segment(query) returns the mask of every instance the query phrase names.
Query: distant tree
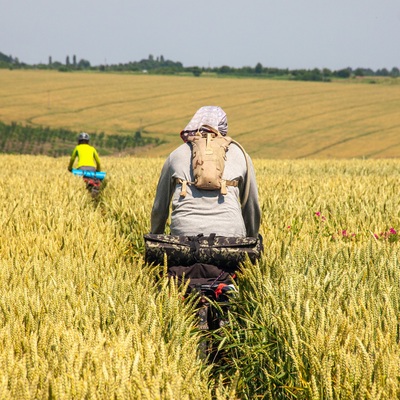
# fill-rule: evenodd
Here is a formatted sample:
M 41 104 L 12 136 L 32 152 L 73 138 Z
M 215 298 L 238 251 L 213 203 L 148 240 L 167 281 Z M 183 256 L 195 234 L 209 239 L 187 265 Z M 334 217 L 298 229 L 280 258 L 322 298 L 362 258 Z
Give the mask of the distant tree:
M 375 74 L 375 73 L 372 69 L 368 68 L 367 67 L 364 71 L 365 76 L 374 76 Z
M 258 62 L 255 67 L 255 70 L 254 70 L 256 74 L 261 74 L 263 71 L 263 67 L 261 63 L 259 62 Z
M 6 63 L 13 63 L 13 60 L 14 62 L 12 55 L 8 56 L 0 52 L 0 61 L 2 61 Z
M 321 81 L 323 80 L 323 76 L 321 71 L 317 68 L 314 68 L 309 74 L 310 80 L 317 81 Z
M 245 66 L 239 69 L 236 69 L 232 68 L 231 71 L 233 74 L 237 72 L 238 74 L 245 75 L 253 75 L 254 73 L 254 68 L 253 68 L 250 66 Z
M 390 73 L 390 76 L 394 77 L 398 77 L 400 76 L 400 72 L 399 68 L 395 67 L 393 67 Z
M 219 73 L 223 74 L 230 73 L 232 71 L 231 67 L 225 65 L 221 67 L 220 67 L 218 71 Z
M 332 76 L 332 72 L 331 70 L 327 68 L 323 68 L 322 73 L 325 79 L 327 76 L 328 78 Z
M 91 65 L 89 61 L 82 59 L 78 62 L 78 65 L 77 63 L 78 68 L 83 69 L 87 69 L 91 67 Z
M 284 70 L 276 68 L 264 68 L 263 70 L 267 75 L 274 76 L 278 76 L 288 74 L 289 72 L 288 70 Z
M 357 68 L 356 70 L 355 68 L 354 75 L 358 77 L 362 77 L 365 76 L 364 69 L 360 68 Z
M 49 56 L 48 65 L 51 66 L 52 64 L 52 58 L 53 57 Z
M 66 58 L 66 66 L 69 66 L 70 64 L 70 59 L 68 55 Z
M 291 71 L 292 79 L 296 80 L 309 81 L 323 81 L 324 79 L 322 72 L 317 68 L 312 69 L 314 70 L 308 70 L 304 69 L 296 70 Z
M 199 67 L 196 66 L 191 68 L 191 72 L 192 72 L 194 76 L 199 77 L 201 75 L 202 71 Z
M 386 77 L 390 75 L 388 70 L 385 68 L 381 69 L 380 69 L 376 71 L 376 75 L 378 76 L 382 76 Z
M 337 77 L 344 78 L 349 78 L 351 75 L 351 69 L 347 68 L 346 69 L 342 69 L 335 72 L 335 74 Z
M 76 67 L 77 66 L 77 62 L 76 55 L 73 55 L 73 66 Z

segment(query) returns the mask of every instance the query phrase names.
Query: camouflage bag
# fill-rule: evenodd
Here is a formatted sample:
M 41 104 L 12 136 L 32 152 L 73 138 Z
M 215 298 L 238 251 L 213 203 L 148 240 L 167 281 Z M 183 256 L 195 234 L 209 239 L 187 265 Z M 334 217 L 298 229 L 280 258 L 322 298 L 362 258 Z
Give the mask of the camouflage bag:
M 226 269 L 234 269 L 238 268 L 240 263 L 245 262 L 247 255 L 253 263 L 260 258 L 263 248 L 262 238 L 260 234 L 257 238 L 251 237 L 226 237 L 213 235 L 207 236 L 200 235 L 194 236 L 178 236 L 159 234 L 144 234 L 145 246 L 145 262 L 150 263 L 164 265 L 164 255 L 166 255 L 167 261 L 167 266 L 188 266 L 199 263 L 211 264 Z

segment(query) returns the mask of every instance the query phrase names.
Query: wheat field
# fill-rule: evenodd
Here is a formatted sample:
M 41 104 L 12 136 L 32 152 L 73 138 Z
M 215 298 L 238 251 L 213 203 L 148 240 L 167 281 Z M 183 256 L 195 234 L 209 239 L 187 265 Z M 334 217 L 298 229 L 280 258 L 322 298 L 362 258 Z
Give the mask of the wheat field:
M 0 120 L 7 123 L 16 122 L 36 126 L 60 127 L 78 131 L 132 134 L 139 130 L 145 135 L 162 139 L 165 143 L 152 149 L 144 148 L 136 154 L 144 156 L 165 156 L 180 143 L 179 133 L 186 125 L 197 109 L 205 105 L 220 105 L 228 114 L 229 134 L 241 143 L 253 157 L 265 159 L 288 159 L 307 158 L 311 159 L 384 158 L 396 158 L 400 151 L 399 129 L 400 125 L 400 87 L 398 78 L 375 84 L 362 83 L 358 80 L 339 82 L 321 83 L 228 78 L 198 77 L 92 73 L 63 73 L 52 71 L 18 71 L 0 70 Z
M 203 333 L 197 331 L 193 302 L 181 300 L 184 289 L 158 277 L 161 267 L 146 266 L 143 261 L 143 233 L 148 233 L 150 211 L 163 159 L 102 157 L 107 177 L 100 199 L 95 202 L 88 194 L 81 179 L 66 172 L 68 160 L 36 156 L 0 155 L 2 170 L 0 177 L 0 395 L 2 399 L 389 399 L 400 397 L 399 274 L 399 238 L 400 220 L 398 196 L 399 164 L 398 160 L 254 160 L 259 188 L 265 253 L 257 266 L 245 265 L 238 281 L 238 295 L 233 303 L 229 322 L 214 338 L 224 356 L 223 362 L 215 365 L 205 363 L 196 354 Z

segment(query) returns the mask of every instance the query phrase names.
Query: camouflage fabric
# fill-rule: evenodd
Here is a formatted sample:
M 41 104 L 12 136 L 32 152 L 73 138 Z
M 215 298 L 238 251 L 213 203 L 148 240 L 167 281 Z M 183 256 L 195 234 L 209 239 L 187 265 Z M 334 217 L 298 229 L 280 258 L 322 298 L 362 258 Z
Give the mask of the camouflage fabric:
M 167 272 L 169 277 L 177 278 L 178 282 L 182 283 L 184 281 L 189 280 L 190 282 L 189 287 L 196 287 L 200 285 L 217 285 L 221 283 L 229 284 L 233 283 L 233 279 L 232 275 L 228 272 L 214 265 L 207 264 L 201 263 L 196 263 L 189 266 L 173 266 L 169 267 Z
M 228 301 L 228 293 L 233 290 L 233 285 L 236 275 L 234 271 L 228 272 L 224 269 L 209 264 L 197 263 L 190 266 L 176 266 L 168 267 L 167 272 L 167 277 L 175 279 L 180 283 L 187 283 L 187 288 L 186 295 L 188 295 L 194 291 L 207 297 L 210 298 L 221 301 Z
M 263 250 L 262 237 L 255 238 L 251 237 L 225 237 L 212 235 L 208 236 L 178 236 L 159 234 L 148 234 L 144 235 L 145 243 L 145 260 L 147 263 L 160 264 L 164 264 L 164 254 L 167 254 L 167 266 L 188 266 L 198 263 L 202 263 L 211 264 L 226 269 L 237 269 L 240 263 L 245 261 L 247 255 L 253 263 L 260 257 Z

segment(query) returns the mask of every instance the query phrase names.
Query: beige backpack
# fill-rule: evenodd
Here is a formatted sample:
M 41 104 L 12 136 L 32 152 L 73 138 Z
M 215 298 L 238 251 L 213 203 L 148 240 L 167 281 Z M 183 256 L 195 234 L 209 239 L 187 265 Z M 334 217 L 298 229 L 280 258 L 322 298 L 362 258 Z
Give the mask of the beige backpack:
M 224 170 L 226 158 L 226 153 L 230 144 L 234 143 L 240 147 L 245 156 L 247 169 L 248 171 L 248 159 L 246 154 L 241 145 L 228 136 L 222 136 L 219 131 L 208 125 L 203 125 L 194 136 L 189 136 L 188 141 L 192 146 L 192 162 L 194 182 L 188 182 L 178 178 L 178 182 L 182 184 L 182 189 L 180 195 L 186 197 L 186 186 L 192 184 L 196 187 L 203 190 L 219 190 L 222 195 L 227 195 L 227 186 L 238 186 L 238 180 L 229 181 L 222 178 Z M 246 179 L 245 193 L 242 200 L 242 208 L 247 200 L 249 188 L 249 179 Z

